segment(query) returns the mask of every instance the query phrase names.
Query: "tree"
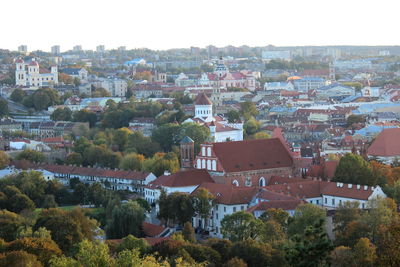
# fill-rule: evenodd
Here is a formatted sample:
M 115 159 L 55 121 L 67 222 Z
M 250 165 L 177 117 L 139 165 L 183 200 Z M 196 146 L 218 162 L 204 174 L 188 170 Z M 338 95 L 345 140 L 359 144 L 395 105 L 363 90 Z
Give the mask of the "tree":
M 9 113 L 8 102 L 4 99 L 0 97 L 0 118 L 1 118 L 8 115 Z
M 71 211 L 65 211 L 58 209 L 51 208 L 46 210 L 41 211 L 33 229 L 36 230 L 41 227 L 44 227 L 50 231 L 52 238 L 62 250 L 65 253 L 71 253 L 73 246 L 85 239 L 93 240 L 95 235 L 97 235 L 99 225 L 96 221 L 85 216 L 81 209 L 77 208 Z
M 68 154 L 65 160 L 65 163 L 68 165 L 73 165 L 78 166 L 82 165 L 83 161 L 83 159 L 82 155 L 76 152 L 71 152 L 73 153 Z
M 373 266 L 377 258 L 376 251 L 376 247 L 372 244 L 368 238 L 361 238 L 356 244 L 354 247 L 354 254 L 353 252 L 354 259 L 356 263 L 356 266 L 365 267 L 369 266 Z
M 19 88 L 14 89 L 10 96 L 10 99 L 15 102 L 21 103 L 23 99 L 26 95 L 26 93 L 23 89 Z
M 109 97 L 111 96 L 110 92 L 103 88 L 96 88 L 96 89 L 92 91 L 91 96 L 94 97 Z
M 50 118 L 54 121 L 71 121 L 72 119 L 72 111 L 67 107 L 63 108 L 58 108 L 51 114 Z
M 365 118 L 361 115 L 349 115 L 347 119 L 347 126 L 349 127 L 353 125 L 354 124 L 361 123 L 365 123 Z
M 260 239 L 263 241 L 268 243 L 272 245 L 275 245 L 282 242 L 286 240 L 286 234 L 285 230 L 282 225 L 273 219 L 271 219 L 266 222 L 262 223 L 261 224 L 261 229 L 257 230 L 260 232 Z
M 160 126 L 153 130 L 152 136 L 152 140 L 160 144 L 163 151 L 171 151 L 173 145 L 177 144 L 181 139 L 178 140 L 178 135 L 180 130 L 180 126 L 176 124 L 168 123 L 170 124 L 165 124 Z
M 25 222 L 24 221 L 23 217 L 13 212 L 3 209 L 4 210 L 0 210 L 0 238 L 5 240 L 6 241 L 10 241 L 14 240 L 17 236 L 18 232 L 18 229 L 23 226 Z
M 154 155 L 155 153 L 160 151 L 161 149 L 160 145 L 157 143 L 152 141 L 152 139 L 148 137 L 143 135 L 142 133 L 138 131 L 134 131 L 133 133 L 129 135 L 125 146 L 125 152 L 131 153 L 134 152 L 139 154 L 143 154 L 146 157 L 150 157 Z
M 239 258 L 235 257 L 231 259 L 224 264 L 223 267 L 229 267 L 233 266 L 238 267 L 246 267 L 248 266 L 246 262 Z
M 189 242 L 194 243 L 196 242 L 195 233 L 193 228 L 190 222 L 186 222 L 185 224 L 184 222 L 184 228 L 183 226 L 182 234 L 185 240 Z
M 11 211 L 18 213 L 24 210 L 29 210 L 33 211 L 35 209 L 35 205 L 34 203 L 27 195 L 23 194 L 14 194 L 9 200 L 10 205 L 9 206 Z
M 176 154 L 172 152 L 168 152 L 170 153 L 156 153 L 152 158 L 146 159 L 143 163 L 143 170 L 149 172 L 151 172 L 157 176 L 158 176 L 162 175 L 165 171 L 169 171 L 170 173 L 174 173 L 178 171 L 179 169 L 179 160 Z
M 25 150 L 19 153 L 16 157 L 17 160 L 28 160 L 36 163 L 43 162 L 47 159 L 46 158 L 45 155 L 41 152 L 29 149 L 25 149 Z
M 233 123 L 239 121 L 240 119 L 240 115 L 238 111 L 234 110 L 229 110 L 226 115 L 227 119 L 229 123 Z
M 240 242 L 236 242 L 233 246 L 231 250 L 231 255 L 239 258 L 245 261 L 248 266 L 260 267 L 271 266 L 284 266 L 283 260 L 277 251 L 271 247 L 271 245 L 266 243 L 262 243 L 252 239 L 248 239 Z
M 196 123 L 183 123 L 180 128 L 177 140 L 181 140 L 186 136 L 188 136 L 194 141 L 195 145 L 195 154 L 199 152 L 200 150 L 200 144 L 204 143 L 210 136 L 210 132 L 208 128 L 203 126 Z
M 258 132 L 253 135 L 253 139 L 268 139 L 272 137 L 267 133 L 262 131 L 260 132 Z
M 256 106 L 255 103 L 246 101 L 248 102 L 242 102 L 240 105 L 240 115 L 244 117 L 246 119 L 244 120 L 248 120 L 252 117 L 254 117 L 258 115 L 258 111 Z
M 137 237 L 142 236 L 142 224 L 145 218 L 144 209 L 136 202 L 131 200 L 127 202 L 115 207 L 112 212 L 111 219 L 107 223 L 106 230 L 108 238 L 121 238 L 131 234 Z
M 148 252 L 149 252 L 150 248 L 151 248 L 149 244 L 144 239 L 140 238 L 138 238 L 132 235 L 128 235 L 122 239 L 122 241 L 118 246 L 116 250 L 118 252 L 120 252 L 126 250 L 138 250 L 142 255 Z
M 119 166 L 121 169 L 128 170 L 134 170 L 138 171 L 142 170 L 142 166 L 145 159 L 146 158 L 142 155 L 134 153 L 130 153 L 123 157 Z
M 43 201 L 42 207 L 46 209 L 51 208 L 56 208 L 57 206 L 57 201 L 56 203 L 54 195 L 45 195 Z
M 93 267 L 107 267 L 116 265 L 114 259 L 110 256 L 109 251 L 107 244 L 100 242 L 91 242 L 87 240 L 84 240 L 78 244 L 78 251 L 75 256 L 78 261 L 82 266 Z
M 8 167 L 9 162 L 9 158 L 8 153 L 7 155 L 4 151 L 0 150 L 0 169 L 4 169 L 7 165 Z
M 160 209 L 159 218 L 164 220 L 168 224 L 169 222 L 173 222 L 182 225 L 186 222 L 190 221 L 194 214 L 194 209 L 192 200 L 190 196 L 186 194 L 183 194 L 179 192 L 172 193 L 167 196 L 164 191 L 162 192 L 159 201 L 159 207 Z
M 12 251 L 4 254 L 0 254 L 0 266 L 27 267 L 25 266 L 33 267 L 43 267 L 44 265 L 38 260 L 36 256 L 28 253 L 24 251 Z
M 361 216 L 361 211 L 359 208 L 359 202 L 354 202 L 346 201 L 337 208 L 333 221 L 335 226 L 334 230 L 336 233 L 336 242 L 339 244 L 349 244 L 348 240 L 347 240 L 346 236 L 349 232 L 349 226 L 351 226 L 351 223 L 360 220 Z
M 308 227 L 313 226 L 315 222 L 319 222 L 320 221 L 325 222 L 326 214 L 325 210 L 324 210 L 319 207 L 312 204 L 302 204 L 297 207 L 292 221 L 288 227 L 288 234 L 291 236 L 298 235 L 302 236 L 305 232 Z
M 230 215 L 226 215 L 221 222 L 221 231 L 223 236 L 234 242 L 247 240 L 248 239 L 256 239 L 260 233 L 260 229 L 262 225 L 262 222 L 254 217 L 251 213 L 248 213 L 244 211 L 240 211 Z
M 203 219 L 204 225 L 202 225 L 202 226 L 204 230 L 207 225 L 207 223 L 210 212 L 212 207 L 212 203 L 214 199 L 214 197 L 208 190 L 204 188 L 201 188 L 195 193 L 194 198 L 194 208 L 196 213 Z
M 125 128 L 121 128 L 115 131 L 113 138 L 113 143 L 117 145 L 120 151 L 124 151 L 126 143 L 127 143 L 128 137 L 132 132 L 130 129 L 123 127 Z
M 244 127 L 245 134 L 249 136 L 255 134 L 259 131 L 261 125 L 259 121 L 255 120 L 255 118 L 254 117 L 250 117 L 245 123 L 243 127 Z
M 324 226 L 324 221 L 325 220 L 321 219 L 313 225 L 307 227 L 302 235 L 295 234 L 291 239 L 291 243 L 285 248 L 286 254 L 286 259 L 290 266 L 306 267 L 311 266 L 322 266 L 327 265 L 331 262 L 329 256 L 333 247 L 325 231 Z
M 89 126 L 93 128 L 96 124 L 97 120 L 97 116 L 94 112 L 84 109 L 82 110 L 81 110 L 73 112 L 72 116 L 72 120 L 76 122 L 89 122 Z
M 373 176 L 371 167 L 361 156 L 350 153 L 348 153 L 340 159 L 338 166 L 337 166 L 333 180 L 335 182 L 340 182 L 354 184 L 359 184 L 366 185 L 375 186 L 377 181 Z
M 224 239 L 212 238 L 208 238 L 206 242 L 206 245 L 210 247 L 216 251 L 221 255 L 221 261 L 223 262 L 227 262 L 231 257 L 231 251 L 233 244 L 230 240 Z
M 352 266 L 354 263 L 353 253 L 351 249 L 351 248 L 344 246 L 341 246 L 337 247 L 332 251 L 330 256 L 332 260 L 332 266 L 335 267 L 343 267 Z
M 62 253 L 60 249 L 56 243 L 52 240 L 48 238 L 32 238 L 27 237 L 18 239 L 9 243 L 6 250 L 13 251 L 19 251 L 17 250 L 25 251 L 29 253 L 37 256 L 38 260 L 42 262 L 44 265 L 48 265 L 50 259 L 54 256 L 60 256 Z
M 393 221 L 390 225 L 386 226 L 382 226 L 380 229 L 378 243 L 377 241 L 379 259 L 378 260 L 379 266 L 400 266 L 400 255 L 399 251 L 400 245 L 400 221 Z

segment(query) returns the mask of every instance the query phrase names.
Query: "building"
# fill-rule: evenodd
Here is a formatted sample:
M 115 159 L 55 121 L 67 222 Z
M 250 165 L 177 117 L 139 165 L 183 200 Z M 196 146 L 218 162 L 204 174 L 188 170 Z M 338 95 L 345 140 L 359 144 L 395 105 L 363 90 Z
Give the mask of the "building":
M 66 69 L 62 69 L 61 72 L 66 74 L 74 78 L 78 78 L 82 81 L 86 81 L 88 78 L 88 71 L 84 68 L 64 68 Z
M 27 45 L 20 45 L 18 48 L 18 52 L 23 53 L 27 53 L 28 51 Z
M 369 147 L 367 151 L 368 158 L 373 159 L 377 159 L 387 164 L 391 164 L 395 159 L 400 159 L 400 128 L 390 128 L 388 129 L 384 129 L 375 139 Z
M 15 75 L 15 81 L 17 86 L 32 87 L 40 87 L 54 85 L 58 84 L 58 70 L 57 66 L 52 66 L 50 70 L 40 68 L 39 63 L 33 58 L 29 63 L 25 63 L 20 57 L 15 62 L 16 66 Z
M 80 45 L 76 45 L 73 47 L 73 51 L 75 52 L 79 52 L 82 51 L 82 46 Z
M 100 53 L 104 53 L 105 51 L 105 46 L 103 45 L 98 45 L 96 48 L 96 52 Z
M 292 157 L 288 149 L 279 138 L 269 138 L 271 139 L 250 140 L 215 143 L 207 143 L 201 144 L 200 152 L 195 159 L 195 168 L 207 170 L 214 175 L 227 177 L 259 175 L 263 175 L 265 178 L 273 176 L 289 176 L 293 175 L 294 165 Z M 242 186 L 240 183 L 236 185 Z
M 51 53 L 56 55 L 60 54 L 60 46 L 59 45 L 55 45 L 51 47 Z
M 190 137 L 186 136 L 181 140 L 180 145 L 181 164 L 181 168 L 184 169 L 189 169 L 193 168 L 194 158 L 194 142 Z
M 206 170 L 198 170 L 194 169 L 181 171 L 173 174 L 165 174 L 159 177 L 150 183 L 145 188 L 144 198 L 150 203 L 155 203 L 159 198 L 162 190 L 164 190 L 166 194 L 177 192 L 191 194 L 201 183 L 214 183 L 214 181 Z
M 278 51 L 273 51 L 265 50 L 263 51 L 262 52 L 262 59 L 267 61 L 274 60 L 284 60 L 288 61 L 291 59 L 291 55 L 290 51 L 286 50 Z
M 1 119 L 0 120 L 0 135 L 3 136 L 4 136 L 6 132 L 11 132 L 22 131 L 22 123 L 16 121 L 11 119 L 3 118 Z
M 195 111 L 194 118 L 190 118 L 184 121 L 187 122 L 194 122 L 205 126 L 209 128 L 212 141 L 215 142 L 235 141 L 239 141 L 243 140 L 243 122 L 230 123 L 222 117 L 213 115 L 213 104 L 210 100 L 205 93 L 199 93 L 195 100 Z
M 282 90 L 293 91 L 294 89 L 294 87 L 292 83 L 288 82 L 266 82 L 264 85 L 264 90 L 267 91 L 278 91 Z
M 310 90 L 315 90 L 324 86 L 327 85 L 325 80 L 323 78 L 315 77 L 303 77 L 305 78 L 298 79 L 294 81 L 294 85 L 297 91 L 303 92 L 307 92 Z
M 334 83 L 329 85 L 321 87 L 316 90 L 316 98 L 319 99 L 331 99 L 340 100 L 353 95 L 355 94 L 355 90 L 351 87 L 342 85 L 338 83 Z
M 39 122 L 34 122 L 30 123 L 28 129 L 24 129 L 29 133 L 34 135 L 42 139 L 51 137 L 62 136 L 70 134 L 74 134 L 76 136 L 80 136 L 86 133 L 89 129 L 89 122 L 74 122 L 56 121 L 58 122 L 50 121 L 41 121 Z
M 59 179 L 63 184 L 69 184 L 70 179 L 77 178 L 82 182 L 87 183 L 93 183 L 98 182 L 102 184 L 107 188 L 113 190 L 126 190 L 137 193 L 143 196 L 144 194 L 144 187 L 156 179 L 156 176 L 150 172 L 125 171 L 121 170 L 114 170 L 98 168 L 82 167 L 63 165 L 46 165 L 41 168 L 52 173 L 53 173 L 55 178 Z

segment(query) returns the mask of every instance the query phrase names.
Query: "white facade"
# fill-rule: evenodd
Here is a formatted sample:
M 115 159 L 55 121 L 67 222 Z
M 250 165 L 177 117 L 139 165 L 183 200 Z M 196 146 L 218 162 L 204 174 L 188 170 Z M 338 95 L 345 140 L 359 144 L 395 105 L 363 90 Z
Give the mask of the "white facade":
M 21 59 L 16 60 L 15 80 L 16 86 L 20 86 L 39 87 L 51 85 L 58 84 L 58 70 L 57 66 L 52 66 L 50 72 L 51 73 L 40 73 L 40 67 L 38 62 L 34 59 L 28 64 Z

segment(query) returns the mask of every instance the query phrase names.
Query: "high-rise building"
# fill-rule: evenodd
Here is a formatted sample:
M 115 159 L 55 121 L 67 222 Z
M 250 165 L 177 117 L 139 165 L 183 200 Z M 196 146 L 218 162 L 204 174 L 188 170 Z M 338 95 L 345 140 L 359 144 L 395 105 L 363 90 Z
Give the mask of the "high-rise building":
M 59 45 L 55 45 L 51 47 L 51 53 L 54 54 L 60 54 L 60 46 Z
M 103 45 L 99 45 L 96 47 L 96 51 L 99 53 L 101 53 L 105 52 L 105 46 Z
M 18 48 L 18 52 L 25 53 L 29 52 L 28 51 L 27 45 L 20 45 Z
M 122 46 L 118 47 L 118 50 L 121 51 L 126 51 L 126 46 Z
M 80 45 L 76 45 L 73 47 L 73 51 L 78 52 L 78 51 L 82 51 L 82 46 Z

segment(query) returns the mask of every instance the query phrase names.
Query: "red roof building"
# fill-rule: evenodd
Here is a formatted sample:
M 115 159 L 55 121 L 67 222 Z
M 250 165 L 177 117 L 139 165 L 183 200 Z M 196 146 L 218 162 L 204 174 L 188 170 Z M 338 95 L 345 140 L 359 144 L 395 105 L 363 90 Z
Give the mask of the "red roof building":
M 389 128 L 383 130 L 376 138 L 372 143 L 368 149 L 367 154 L 369 158 L 377 158 L 382 161 L 386 163 L 392 163 L 395 158 L 400 156 L 400 128 Z

